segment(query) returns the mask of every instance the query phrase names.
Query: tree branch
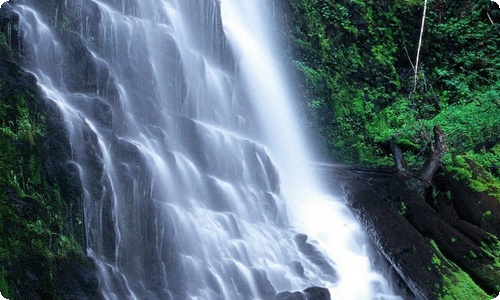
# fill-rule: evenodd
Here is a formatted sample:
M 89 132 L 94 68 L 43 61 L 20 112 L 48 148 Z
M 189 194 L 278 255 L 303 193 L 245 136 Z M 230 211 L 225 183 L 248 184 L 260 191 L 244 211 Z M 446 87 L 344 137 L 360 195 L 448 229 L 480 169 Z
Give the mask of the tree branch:
M 417 52 L 416 61 L 414 71 L 415 69 L 414 79 L 414 83 L 413 92 L 417 91 L 416 90 L 417 83 L 418 77 L 418 69 L 420 50 L 421 48 L 423 35 L 425 22 L 427 5 L 427 0 L 425 0 L 424 4 L 424 8 L 423 13 L 422 22 L 420 34 L 418 47 Z
M 433 130 L 434 132 L 434 143 L 431 154 L 428 157 L 423 167 L 421 174 L 421 178 L 426 182 L 430 182 L 434 174 L 437 170 L 442 164 L 441 160 L 444 155 L 446 146 L 445 141 L 444 134 L 439 126 L 434 126 Z
M 397 145 L 394 141 L 395 140 L 391 139 L 390 144 L 390 148 L 393 154 L 393 156 L 397 171 L 401 173 L 407 173 L 407 167 L 406 163 L 405 158 L 402 151 Z
M 489 20 L 493 26 L 496 31 L 500 34 L 500 30 L 494 25 L 496 25 L 493 21 L 488 12 L 486 12 L 487 14 L 487 16 Z M 499 6 L 500 8 L 500 3 Z

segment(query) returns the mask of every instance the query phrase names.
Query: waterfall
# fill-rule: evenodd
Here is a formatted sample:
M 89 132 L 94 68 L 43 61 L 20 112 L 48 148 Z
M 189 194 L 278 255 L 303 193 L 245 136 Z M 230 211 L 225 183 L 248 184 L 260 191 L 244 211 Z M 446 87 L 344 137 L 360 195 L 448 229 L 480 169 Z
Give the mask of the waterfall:
M 272 299 L 277 292 L 302 290 L 310 286 L 328 287 L 334 299 L 402 299 L 394 295 L 385 278 L 372 269 L 367 253 L 367 240 L 343 203 L 322 191 L 322 183 L 309 165 L 309 154 L 293 108 L 288 79 L 280 67 L 272 15 L 272 1 L 267 0 L 19 0 L 12 6 L 19 15 L 23 46 L 22 61 L 24 68 L 33 73 L 46 97 L 57 104 L 63 114 L 69 134 L 75 163 L 79 168 L 83 186 L 87 252 L 97 265 L 101 291 L 105 299 Z

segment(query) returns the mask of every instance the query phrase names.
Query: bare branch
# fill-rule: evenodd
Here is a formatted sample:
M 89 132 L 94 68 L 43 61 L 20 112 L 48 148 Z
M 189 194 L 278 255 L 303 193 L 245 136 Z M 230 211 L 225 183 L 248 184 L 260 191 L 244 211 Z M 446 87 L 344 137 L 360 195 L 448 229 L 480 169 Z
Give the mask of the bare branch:
M 414 82 L 413 93 L 416 89 L 418 77 L 418 68 L 420 52 L 421 47 L 425 23 L 426 14 L 427 6 L 427 0 L 425 0 L 424 4 L 424 8 L 423 13 L 422 22 L 420 34 L 418 47 L 417 52 L 415 67 Z
M 500 34 L 500 30 L 494 25 L 496 25 L 492 19 L 488 12 L 487 11 L 487 16 L 493 26 L 496 31 Z M 499 5 L 500 7 L 500 4 Z

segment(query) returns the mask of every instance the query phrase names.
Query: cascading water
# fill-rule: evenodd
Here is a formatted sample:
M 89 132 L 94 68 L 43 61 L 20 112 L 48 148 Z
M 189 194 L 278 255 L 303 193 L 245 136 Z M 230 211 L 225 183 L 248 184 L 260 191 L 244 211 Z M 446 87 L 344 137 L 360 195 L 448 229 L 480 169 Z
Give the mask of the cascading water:
M 88 252 L 98 267 L 101 290 L 105 299 L 272 299 L 277 291 L 300 290 L 313 285 L 329 287 L 334 299 L 401 299 L 394 295 L 383 277 L 372 270 L 364 249 L 366 240 L 343 204 L 323 194 L 307 161 L 308 155 L 290 104 L 286 80 L 279 68 L 271 35 L 270 0 L 54 0 L 49 3 L 33 0 L 18 0 L 13 7 L 20 16 L 20 25 L 24 46 L 23 65 L 35 75 L 47 98 L 57 103 L 65 117 L 76 163 L 79 167 L 84 191 Z M 298 231 L 310 235 L 308 242 Z

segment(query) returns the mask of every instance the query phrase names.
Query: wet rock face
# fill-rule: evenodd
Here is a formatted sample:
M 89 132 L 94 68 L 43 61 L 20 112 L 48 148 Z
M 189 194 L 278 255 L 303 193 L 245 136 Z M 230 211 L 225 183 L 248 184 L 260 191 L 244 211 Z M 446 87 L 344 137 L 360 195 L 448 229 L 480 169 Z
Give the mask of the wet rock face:
M 303 293 L 299 292 L 280 292 L 282 293 L 277 294 L 274 300 L 306 300 L 305 296 Z
M 3 295 L 10 299 L 101 299 L 94 262 L 84 255 L 85 239 L 81 198 L 82 192 L 78 169 L 72 162 L 72 154 L 61 114 L 55 104 L 42 97 L 34 76 L 23 71 L 18 62 L 21 45 L 18 40 L 17 27 L 18 17 L 6 3 L 0 11 L 0 38 L 6 38 L 9 47 L 0 44 L 0 117 L 3 121 L 0 137 L 1 156 L 0 161 L 1 182 L 0 191 L 0 253 L 0 279 Z
M 15 25 L 19 22 L 19 16 L 16 15 L 8 4 L 8 2 L 2 6 L 0 10 L 0 32 L 5 35 L 5 41 L 8 46 L 0 45 L 0 57 L 6 59 L 12 56 L 16 57 L 19 53 L 20 49 L 20 45 L 19 40 L 20 36 L 16 33 L 16 29 Z
M 277 294 L 274 300 L 331 300 L 331 296 L 329 290 L 325 288 L 319 287 L 313 286 L 315 287 L 310 287 L 306 289 L 301 292 L 282 292 Z
M 337 273 L 332 265 L 328 262 L 320 251 L 312 244 L 307 242 L 308 236 L 304 234 L 297 234 L 294 239 L 298 249 L 313 263 L 317 266 L 326 274 L 331 276 L 335 280 L 339 279 Z
M 325 288 L 317 287 L 310 287 L 304 290 L 304 292 L 307 300 L 315 300 L 313 299 L 320 300 L 330 300 L 331 296 L 329 290 Z

